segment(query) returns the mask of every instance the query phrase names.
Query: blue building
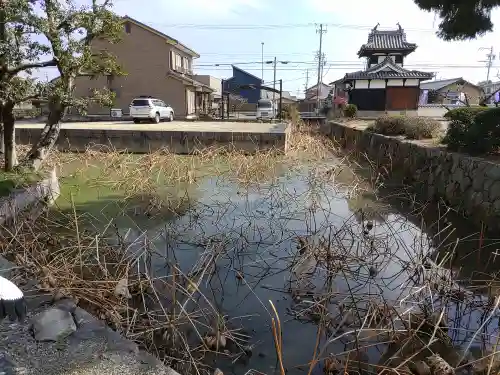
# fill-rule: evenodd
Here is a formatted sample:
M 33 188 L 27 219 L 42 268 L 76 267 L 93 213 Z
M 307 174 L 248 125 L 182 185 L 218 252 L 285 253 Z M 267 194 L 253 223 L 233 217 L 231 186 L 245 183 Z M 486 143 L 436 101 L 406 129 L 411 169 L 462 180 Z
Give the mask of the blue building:
M 255 76 L 233 65 L 233 76 L 225 81 L 224 79 L 223 88 L 225 93 L 229 92 L 229 93 L 233 94 L 238 95 L 247 100 L 247 102 L 252 104 L 256 104 L 260 98 L 261 94 L 261 90 L 258 88 L 261 86 L 262 82 L 261 78 Z M 254 85 L 257 89 L 242 89 L 239 87 L 243 85 Z

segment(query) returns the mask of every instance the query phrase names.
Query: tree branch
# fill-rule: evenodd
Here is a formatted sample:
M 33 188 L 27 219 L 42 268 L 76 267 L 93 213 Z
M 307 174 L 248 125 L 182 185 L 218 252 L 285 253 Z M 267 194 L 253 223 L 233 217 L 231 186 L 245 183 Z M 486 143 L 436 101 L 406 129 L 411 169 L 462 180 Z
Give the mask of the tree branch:
M 23 71 L 36 68 L 41 68 L 54 66 L 58 65 L 56 59 L 52 59 L 52 60 L 41 62 L 25 63 L 9 69 L 6 69 L 6 73 L 12 76 L 15 75 L 20 72 Z M 0 67 L 0 72 L 2 72 L 2 70 Z

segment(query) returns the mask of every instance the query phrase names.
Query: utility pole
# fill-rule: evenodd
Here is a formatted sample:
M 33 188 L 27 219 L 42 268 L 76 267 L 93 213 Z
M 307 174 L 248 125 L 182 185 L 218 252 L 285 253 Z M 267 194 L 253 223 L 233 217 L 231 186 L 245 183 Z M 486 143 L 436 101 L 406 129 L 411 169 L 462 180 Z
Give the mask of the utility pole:
M 275 56 L 274 59 L 274 66 L 273 83 L 273 88 L 275 91 L 276 83 L 276 72 L 277 60 Z M 275 106 L 275 94 L 276 94 L 274 90 L 273 92 L 273 106 Z
M 274 75 L 273 82 L 273 88 L 275 91 L 276 87 L 276 76 L 277 64 L 278 62 L 282 64 L 287 64 L 290 62 L 288 61 L 277 61 L 277 59 L 278 58 L 274 57 L 274 60 L 264 62 L 267 64 L 273 64 L 273 70 L 274 72 L 273 77 Z M 273 106 L 276 106 L 275 97 L 276 92 L 273 92 Z
M 309 71 L 307 68 L 306 73 L 306 77 L 305 86 L 304 93 L 306 93 L 308 88 L 309 82 Z
M 279 81 L 279 88 L 280 92 L 279 105 L 278 109 L 279 113 L 279 120 L 282 121 L 282 99 L 283 91 L 282 84 L 283 82 L 281 78 Z
M 262 83 L 264 83 L 264 42 L 261 42 L 261 75 Z
M 488 48 L 486 47 L 482 47 L 478 49 L 481 50 L 488 50 L 489 52 L 486 56 L 487 60 L 480 61 L 482 62 L 486 62 L 487 72 L 486 82 L 489 82 L 490 72 L 493 62 L 494 59 L 495 61 L 495 56 L 493 52 L 493 46 L 492 46 Z
M 316 29 L 316 32 L 319 33 L 320 38 L 319 41 L 318 62 L 318 68 L 317 89 L 317 109 L 319 109 L 320 99 L 320 88 L 322 81 L 322 64 L 323 60 L 322 43 L 323 34 L 327 32 L 326 28 L 323 27 L 323 24 L 319 24 L 319 29 Z

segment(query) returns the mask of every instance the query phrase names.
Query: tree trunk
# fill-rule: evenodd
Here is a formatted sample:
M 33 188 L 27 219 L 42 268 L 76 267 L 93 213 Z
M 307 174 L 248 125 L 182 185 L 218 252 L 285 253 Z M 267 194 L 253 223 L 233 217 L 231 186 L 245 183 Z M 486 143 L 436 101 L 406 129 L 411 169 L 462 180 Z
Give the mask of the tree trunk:
M 2 154 L 3 155 L 5 151 L 4 144 L 4 129 L 2 115 L 3 109 L 3 105 L 0 101 L 0 154 Z
M 26 160 L 22 163 L 26 166 L 35 170 L 38 170 L 50 152 L 58 138 L 60 132 L 61 122 L 65 109 L 63 105 L 58 101 L 51 101 L 49 104 L 49 113 L 46 125 L 42 131 L 38 140 L 34 145 L 26 157 Z
M 5 171 L 12 171 L 18 163 L 17 158 L 15 144 L 15 119 L 13 113 L 14 103 L 10 102 L 6 102 L 2 108 L 3 132 L 4 156 L 4 160 L 5 162 L 4 167 Z

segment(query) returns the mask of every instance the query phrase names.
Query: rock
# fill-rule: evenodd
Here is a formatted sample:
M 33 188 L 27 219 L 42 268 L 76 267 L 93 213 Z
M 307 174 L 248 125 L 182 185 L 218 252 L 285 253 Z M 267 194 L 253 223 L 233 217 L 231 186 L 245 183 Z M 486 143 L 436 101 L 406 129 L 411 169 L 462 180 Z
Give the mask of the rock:
M 418 375 L 431 375 L 431 371 L 429 366 L 423 361 L 415 361 L 417 362 L 408 361 L 408 366 L 412 373 Z
M 119 280 L 119 281 L 116 286 L 114 292 L 115 296 L 128 299 L 132 298 L 128 288 L 128 280 L 126 278 Z
M 6 353 L 0 352 L 0 374 L 3 375 L 16 375 L 21 373 L 19 372 L 18 371 L 17 366 L 15 363 Z
M 455 375 L 455 372 L 453 367 L 444 360 L 441 356 L 437 354 L 433 354 L 426 359 L 426 361 L 430 368 L 432 374 L 437 375 Z
M 77 328 L 71 312 L 56 308 L 50 308 L 50 309 L 43 311 L 32 318 L 32 329 L 35 340 L 40 341 L 58 341 L 67 337 L 76 331 Z
M 0 276 L 1 276 L 8 279 L 11 277 L 12 270 L 16 269 L 16 265 L 6 259 L 2 256 L 0 256 Z

